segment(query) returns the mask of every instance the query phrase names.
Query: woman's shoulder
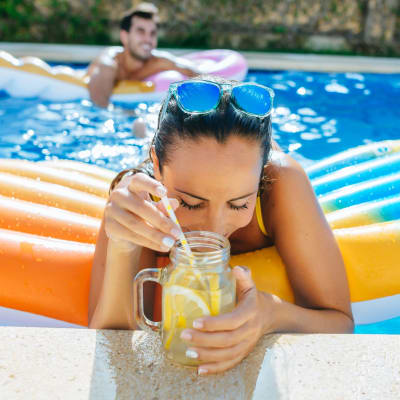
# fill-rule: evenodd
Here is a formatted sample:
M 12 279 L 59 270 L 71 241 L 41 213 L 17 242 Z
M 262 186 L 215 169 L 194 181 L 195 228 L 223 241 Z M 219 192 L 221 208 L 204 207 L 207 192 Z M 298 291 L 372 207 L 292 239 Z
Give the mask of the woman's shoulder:
M 278 197 L 291 195 L 292 198 L 300 188 L 311 187 L 307 174 L 299 162 L 289 155 L 281 151 L 273 151 L 269 161 L 264 168 L 263 188 L 262 205 L 267 206 L 270 201 L 275 199 Z
M 281 177 L 295 175 L 299 174 L 307 176 L 301 164 L 288 154 L 284 153 L 283 151 L 273 150 L 271 153 L 270 161 L 265 165 L 264 170 L 266 177 L 272 179 L 272 184 L 274 179 Z
M 304 202 L 315 199 L 314 193 L 307 175 L 300 163 L 296 161 L 293 157 L 280 151 L 273 151 L 269 162 L 264 168 L 265 181 L 264 186 L 264 191 L 261 198 L 263 217 L 267 224 L 267 229 L 272 235 L 274 231 L 274 224 L 282 222 L 284 216 L 292 213 L 295 208 L 298 212 L 302 209 Z

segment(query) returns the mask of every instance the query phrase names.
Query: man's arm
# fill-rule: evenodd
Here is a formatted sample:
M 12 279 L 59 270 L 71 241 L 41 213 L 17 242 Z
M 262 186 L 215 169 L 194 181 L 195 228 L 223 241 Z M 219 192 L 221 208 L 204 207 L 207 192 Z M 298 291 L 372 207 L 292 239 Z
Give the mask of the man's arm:
M 107 106 L 113 89 L 116 83 L 118 70 L 117 55 L 123 51 L 122 47 L 113 46 L 105 49 L 89 66 L 87 72 L 87 76 L 89 76 L 89 80 L 88 87 L 91 99 L 95 103 L 99 106 L 103 107 Z
M 107 107 L 112 92 L 115 84 L 117 73 L 117 69 L 115 63 L 106 65 L 102 63 L 98 63 L 91 65 L 88 71 L 90 77 L 89 80 L 88 87 L 90 95 L 91 100 L 96 104 L 101 107 Z
M 192 77 L 200 74 L 201 73 L 195 64 L 191 60 L 181 57 L 177 57 L 166 51 L 155 50 L 153 51 L 154 55 L 158 58 L 160 64 L 167 70 L 175 70 L 189 77 Z
M 200 74 L 195 65 L 189 60 L 182 58 L 178 58 L 166 52 L 157 50 L 153 51 L 154 57 L 145 63 L 142 68 L 130 74 L 130 79 L 137 80 L 144 80 L 150 76 L 156 74 L 160 72 L 173 70 L 179 72 L 184 75 L 188 77 L 193 77 Z

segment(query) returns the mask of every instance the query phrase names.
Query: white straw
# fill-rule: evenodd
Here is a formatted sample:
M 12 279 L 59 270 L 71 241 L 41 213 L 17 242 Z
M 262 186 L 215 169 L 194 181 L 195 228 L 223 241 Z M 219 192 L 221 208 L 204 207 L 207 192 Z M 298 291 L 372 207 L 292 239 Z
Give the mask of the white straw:
M 162 196 L 161 200 L 169 216 L 176 225 L 180 233 L 179 235 L 179 239 L 182 244 L 183 247 L 189 258 L 190 264 L 191 265 L 193 266 L 194 257 L 192 252 L 190 248 L 179 223 L 167 196 Z

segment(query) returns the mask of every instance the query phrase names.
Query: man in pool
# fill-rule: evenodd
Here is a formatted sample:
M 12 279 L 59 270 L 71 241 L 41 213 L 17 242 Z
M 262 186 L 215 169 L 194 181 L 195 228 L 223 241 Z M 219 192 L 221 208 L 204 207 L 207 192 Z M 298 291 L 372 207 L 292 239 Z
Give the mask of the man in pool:
M 175 70 L 189 77 L 196 75 L 195 66 L 187 60 L 176 58 L 167 52 L 156 50 L 157 38 L 158 8 L 151 3 L 142 3 L 127 11 L 123 16 L 120 23 L 120 37 L 123 47 L 115 46 L 105 49 L 90 65 L 88 69 L 89 81 L 89 89 L 91 100 L 99 106 L 104 107 L 108 105 L 110 96 L 117 82 L 123 80 L 143 80 L 156 73 L 169 70 Z

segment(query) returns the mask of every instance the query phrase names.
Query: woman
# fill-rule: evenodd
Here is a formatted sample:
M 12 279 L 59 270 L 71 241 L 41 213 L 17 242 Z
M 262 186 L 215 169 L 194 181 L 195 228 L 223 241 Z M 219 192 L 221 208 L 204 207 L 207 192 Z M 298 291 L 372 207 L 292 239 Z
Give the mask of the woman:
M 273 145 L 271 135 L 271 113 L 273 93 L 270 89 L 251 83 L 243 84 L 207 77 L 172 85 L 160 113 L 159 124 L 151 149 L 151 159 L 146 165 L 148 172 L 125 174 L 112 190 L 107 206 L 96 248 L 91 287 L 89 313 L 90 327 L 103 328 L 136 329 L 133 314 L 132 279 L 141 268 L 156 265 L 156 256 L 169 251 L 179 233 L 160 205 L 151 199 L 167 193 L 184 231 L 201 230 L 215 231 L 229 238 L 233 253 L 241 253 L 275 245 L 285 265 L 295 296 L 295 304 L 290 304 L 271 294 L 257 291 L 247 267 L 236 267 L 232 270 L 236 278 L 238 305 L 232 313 L 214 317 L 205 317 L 195 321 L 193 329 L 186 329 L 181 336 L 188 344 L 190 355 L 202 361 L 198 373 L 209 374 L 224 371 L 239 363 L 252 349 L 263 334 L 275 332 L 333 333 L 352 332 L 353 324 L 347 279 L 341 255 L 331 231 L 318 204 L 308 178 L 300 165 Z M 153 302 L 152 292 L 145 298 L 150 308 Z

